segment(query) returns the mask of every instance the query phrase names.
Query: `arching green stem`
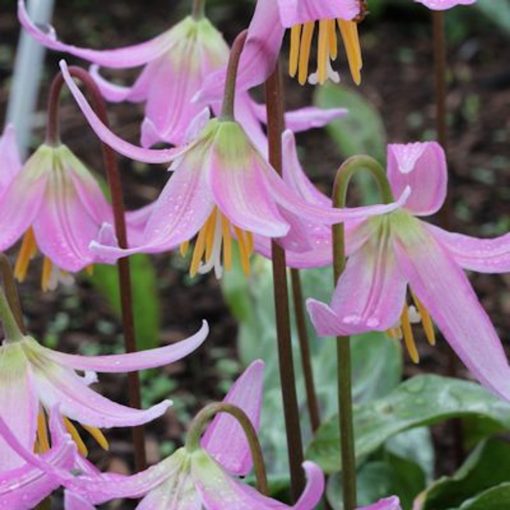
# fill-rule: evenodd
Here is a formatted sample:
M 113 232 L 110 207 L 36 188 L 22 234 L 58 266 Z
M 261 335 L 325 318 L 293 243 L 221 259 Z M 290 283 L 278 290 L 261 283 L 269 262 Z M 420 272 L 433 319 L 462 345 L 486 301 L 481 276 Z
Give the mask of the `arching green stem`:
M 225 120 L 234 120 L 234 111 L 236 88 L 236 83 L 240 58 L 247 38 L 247 30 L 244 30 L 237 36 L 232 45 L 229 58 L 226 77 L 225 88 L 220 119 Z
M 0 252 L 0 266 L 3 284 L 8 302 L 12 312 L 16 320 L 18 326 L 22 333 L 26 334 L 26 328 L 23 319 L 23 314 L 17 290 L 17 286 L 12 268 L 6 255 Z
M 234 405 L 226 403 L 213 403 L 201 410 L 193 420 L 186 438 L 185 447 L 190 453 L 200 448 L 200 440 L 207 425 L 214 416 L 219 413 L 226 413 L 234 417 L 242 428 L 246 436 L 250 449 L 253 460 L 258 489 L 262 494 L 267 495 L 268 493 L 267 476 L 261 447 L 255 430 L 250 420 L 244 411 L 238 407 Z
M 202 19 L 205 15 L 205 0 L 193 0 L 192 11 L 192 16 L 195 20 L 199 20 Z
M 353 422 L 352 397 L 352 374 L 350 337 L 337 337 L 337 374 L 341 457 L 344 510 L 354 510 L 357 506 L 356 477 L 355 440 Z M 353 156 L 343 163 L 337 172 L 334 184 L 332 200 L 335 207 L 342 208 L 346 206 L 347 193 L 350 182 L 355 173 L 361 170 L 368 170 L 377 182 L 384 203 L 390 203 L 394 201 L 392 192 L 384 170 L 380 164 L 372 158 L 367 156 Z M 334 280 L 335 286 L 344 269 L 346 261 L 344 227 L 343 223 L 333 226 L 333 252 Z
M 6 341 L 18 341 L 23 339 L 23 334 L 19 328 L 4 291 L 2 287 L 0 287 L 0 319 L 2 323 Z

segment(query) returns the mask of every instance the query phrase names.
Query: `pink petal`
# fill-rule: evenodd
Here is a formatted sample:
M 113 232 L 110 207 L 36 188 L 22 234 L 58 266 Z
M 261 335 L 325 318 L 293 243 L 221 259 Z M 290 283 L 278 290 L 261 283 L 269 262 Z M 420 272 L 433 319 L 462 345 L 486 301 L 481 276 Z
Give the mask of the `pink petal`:
M 462 361 L 478 380 L 490 390 L 505 399 L 510 401 L 510 368 L 500 340 L 489 318 L 480 303 L 464 273 L 448 254 L 426 230 L 417 223 L 413 230 L 407 229 L 399 233 L 395 247 L 398 264 L 413 290 L 424 305 L 450 345 Z
M 42 151 L 38 150 L 31 157 L 0 198 L 0 216 L 1 220 L 0 239 L 0 251 L 4 251 L 13 245 L 26 231 L 31 225 L 38 214 L 43 199 L 48 178 L 48 172 L 51 168 L 51 151 Z
M 358 510 L 402 510 L 400 503 L 399 498 L 394 496 L 387 498 L 383 499 L 376 503 L 371 505 L 359 508 Z
M 149 493 L 143 499 L 138 506 L 136 510 L 203 510 L 202 502 L 200 496 L 193 485 L 191 477 L 187 476 L 185 479 L 179 479 L 176 484 L 176 480 L 169 480 Z
M 449 9 L 458 5 L 470 5 L 474 4 L 477 0 L 415 0 L 416 2 L 421 3 L 431 9 L 436 10 L 444 10 Z
M 14 126 L 12 124 L 8 124 L 5 128 L 0 140 L 0 197 L 7 188 L 17 174 L 21 171 L 22 165 L 16 140 L 16 134 Z
M 24 447 L 31 450 L 35 444 L 37 417 L 39 406 L 32 373 L 24 355 L 18 344 L 4 344 L 0 349 L 0 417 L 8 428 L 12 431 L 15 438 Z M 25 463 L 0 436 L 0 473 L 23 465 Z
M 24 0 L 18 0 L 18 17 L 20 22 L 27 32 L 41 44 L 53 50 L 65 52 L 96 64 L 102 66 L 113 68 L 128 68 L 140 66 L 158 57 L 167 51 L 173 40 L 173 35 L 171 30 L 167 31 L 156 37 L 143 43 L 118 49 L 106 50 L 97 50 L 81 48 L 58 41 L 57 36 L 53 27 L 46 27 L 46 30 L 42 30 L 32 22 L 26 10 Z
M 132 87 L 124 87 L 110 82 L 100 75 L 98 65 L 93 65 L 89 70 L 90 73 L 100 90 L 104 98 L 111 102 L 120 102 L 129 101 L 134 103 L 144 101 L 146 100 L 150 83 L 152 76 L 151 72 L 154 62 L 150 62 L 144 69 Z
M 360 12 L 360 4 L 359 0 L 277 0 L 280 12 L 281 22 L 287 29 L 297 24 L 302 24 L 311 21 L 340 18 L 346 20 L 350 20 L 356 17 Z
M 235 418 L 225 413 L 217 415 L 208 427 L 201 441 L 201 446 L 230 473 L 241 476 L 246 476 L 252 469 L 252 460 L 249 446 L 245 434 Z M 223 402 L 235 405 L 246 413 L 256 430 L 259 428 L 262 403 L 264 364 L 260 359 L 250 365 L 237 380 L 231 388 Z
M 235 225 L 244 230 L 272 237 L 284 236 L 290 228 L 279 213 L 264 178 L 262 165 L 266 165 L 260 157 L 254 157 L 255 151 L 246 143 L 241 147 L 233 146 L 227 148 L 223 142 L 221 150 L 228 150 L 229 154 L 219 154 L 218 147 L 212 150 L 209 171 L 209 183 L 216 203 L 223 214 Z
M 291 507 L 271 498 L 264 496 L 251 487 L 231 477 L 217 464 L 211 459 L 206 456 L 205 452 L 197 451 L 193 455 L 191 471 L 197 488 L 203 500 L 203 506 L 209 510 L 284 510 L 288 509 L 301 510 L 313 510 L 319 502 L 324 491 L 324 477 L 321 470 L 313 463 L 307 461 L 303 464 L 307 477 L 307 484 L 302 496 L 296 504 Z
M 66 490 L 64 493 L 64 506 L 65 510 L 95 510 L 96 507 L 90 503 L 82 496 L 77 493 L 72 491 Z
M 158 150 L 144 149 L 127 142 L 116 135 L 99 119 L 70 75 L 68 71 L 67 65 L 63 59 L 60 63 L 62 74 L 70 90 L 83 114 L 98 137 L 105 143 L 121 154 L 129 158 L 143 162 L 150 163 L 167 163 L 178 157 L 187 151 L 190 147 L 185 147 L 177 149 L 164 149 Z
M 461 267 L 468 270 L 484 273 L 505 273 L 510 272 L 510 234 L 506 234 L 493 239 L 485 239 L 472 237 L 457 233 L 448 232 L 440 228 L 433 225 L 426 224 L 427 230 L 435 237 L 438 242 Z
M 307 107 L 291 111 L 285 113 L 285 123 L 287 128 L 295 133 L 307 131 L 313 128 L 321 128 L 329 124 L 334 120 L 344 117 L 348 114 L 348 110 L 344 108 L 330 108 L 326 109 L 314 107 Z
M 42 346 L 38 346 L 44 355 L 56 363 L 76 370 L 95 371 L 103 373 L 122 373 L 159 367 L 175 362 L 185 357 L 200 347 L 207 337 L 209 330 L 207 322 L 203 321 L 201 329 L 194 335 L 188 338 L 164 347 L 142 351 L 135 353 L 129 353 L 117 355 L 93 356 L 87 356 L 73 355 L 62 353 L 48 349 Z
M 447 165 L 444 151 L 438 143 L 434 142 L 418 143 L 408 144 L 388 144 L 388 171 L 388 176 L 394 195 L 399 196 L 408 185 L 412 191 L 405 207 L 417 215 L 431 215 L 440 209 L 446 197 L 447 189 Z
M 393 251 L 390 235 L 385 226 L 373 230 L 373 235 L 364 246 L 349 257 L 345 270 L 338 281 L 330 307 L 315 300 L 307 300 L 307 306 L 314 326 L 319 335 L 324 336 L 362 333 L 375 330 L 384 331 L 394 326 L 398 321 L 404 305 L 407 282 L 398 267 Z
M 281 47 L 285 30 L 281 24 L 277 3 L 273 0 L 257 0 L 255 11 L 248 30 L 248 35 L 239 65 L 239 72 L 236 83 L 237 91 L 244 91 L 263 83 L 273 70 Z M 210 103 L 221 100 L 225 83 L 225 69 L 210 75 L 205 81 L 201 91 L 195 96 L 195 100 Z
M 109 400 L 87 387 L 83 380 L 73 371 L 55 363 L 45 356 L 39 356 L 40 362 L 33 365 L 35 385 L 39 394 L 40 399 L 47 408 L 51 408 L 58 404 L 62 414 L 82 424 L 100 428 L 106 428 L 122 426 L 132 426 L 146 423 L 162 415 L 172 403 L 168 401 L 164 401 L 146 410 L 139 410 L 123 406 Z

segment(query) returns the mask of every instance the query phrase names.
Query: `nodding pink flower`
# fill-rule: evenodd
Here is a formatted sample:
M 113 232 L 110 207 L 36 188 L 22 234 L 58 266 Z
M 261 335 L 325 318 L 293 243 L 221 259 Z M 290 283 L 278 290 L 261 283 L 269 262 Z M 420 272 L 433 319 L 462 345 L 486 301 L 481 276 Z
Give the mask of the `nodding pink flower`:
M 124 373 L 162 366 L 183 358 L 201 345 L 208 334 L 208 325 L 204 322 L 200 330 L 194 335 L 173 345 L 136 353 L 90 357 L 61 353 L 44 347 L 31 337 L 22 335 L 19 331 L 11 332 L 0 347 L 0 415 L 23 445 L 31 450 L 36 445 L 40 452 L 48 448 L 46 433 L 46 413 L 58 403 L 60 412 L 65 418 L 65 422 L 82 451 L 86 450 L 71 420 L 80 423 L 103 447 L 107 448 L 107 442 L 99 428 L 133 426 L 148 422 L 163 414 L 171 404 L 171 401 L 164 401 L 146 410 L 135 409 L 118 404 L 100 395 L 89 386 L 97 381 L 96 371 L 104 373 Z M 0 470 L 19 467 L 21 459 L 0 441 Z M 12 314 L 3 306 L 1 319 L 6 324 L 13 324 Z M 77 371 L 85 373 L 80 376 Z
M 446 10 L 459 5 L 470 5 L 474 4 L 477 0 L 416 0 L 414 1 L 420 3 L 433 10 Z
M 359 508 L 358 510 L 402 510 L 399 498 L 394 496 L 387 498 L 383 499 L 376 503 L 371 505 Z
M 76 456 L 76 445 L 68 434 L 64 434 L 62 430 L 56 430 L 60 425 L 56 420 L 57 414 L 52 412 L 50 418 L 50 427 L 52 439 L 52 447 L 37 457 L 23 445 L 12 430 L 0 416 L 0 438 L 24 460 L 23 464 L 16 468 L 0 470 L 0 508 L 12 510 L 29 510 L 35 507 L 61 485 L 61 479 L 54 475 L 60 471 L 69 471 L 74 467 Z
M 435 344 L 433 320 L 459 357 L 484 386 L 506 399 L 510 399 L 510 368 L 498 335 L 462 269 L 491 273 L 510 272 L 510 233 L 494 239 L 479 239 L 446 231 L 422 221 L 419 217 L 433 214 L 440 209 L 446 197 L 447 183 L 447 169 L 444 151 L 436 142 L 402 145 L 389 145 L 388 150 L 388 176 L 393 192 L 398 195 L 404 187 L 411 186 L 411 195 L 404 207 L 383 216 L 368 218 L 357 227 L 358 244 L 350 255 L 344 272 L 339 279 L 330 306 L 312 299 L 308 300 L 308 309 L 315 327 L 320 335 L 349 335 L 372 330 L 389 331 L 394 336 L 403 336 L 413 361 L 419 360 L 410 322 L 421 321 L 429 342 Z M 406 298 L 408 289 L 415 307 L 408 307 Z
M 97 135 L 105 142 L 124 155 L 146 162 L 172 162 L 173 175 L 152 208 L 145 228 L 143 243 L 126 251 L 114 246 L 92 244 L 91 248 L 100 253 L 103 258 L 112 260 L 137 252 L 155 253 L 173 249 L 180 245 L 187 249 L 187 243 L 198 233 L 191 264 L 191 273 L 204 272 L 214 268 L 217 276 L 221 275 L 223 263 L 227 269 L 231 266 L 233 236 L 238 240 L 244 271 L 249 272 L 249 258 L 253 248 L 253 235 L 257 234 L 272 238 L 284 238 L 292 234 L 292 218 L 298 217 L 303 222 L 337 223 L 346 220 L 382 213 L 397 208 L 398 204 L 339 210 L 307 203 L 289 188 L 254 146 L 241 125 L 234 120 L 221 118 L 209 120 L 207 116 L 196 118 L 195 135 L 187 146 L 177 149 L 148 150 L 133 146 L 118 138 L 101 123 L 70 76 L 64 63 L 61 63 L 62 73 L 79 106 Z M 398 203 L 403 203 L 408 195 L 404 191 Z
M 297 505 L 290 507 L 263 495 L 241 481 L 238 477 L 247 475 L 251 469 L 251 455 L 243 430 L 231 416 L 220 414 L 213 421 L 202 438 L 200 445 L 189 442 L 165 460 L 143 472 L 130 476 L 96 473 L 63 477 L 67 492 L 67 501 L 75 502 L 81 506 L 71 507 L 67 510 L 90 509 L 95 505 L 118 498 L 143 498 L 137 508 L 148 510 L 169 510 L 173 508 L 203 508 L 207 510 L 237 510 L 241 508 L 264 510 L 288 509 L 311 510 L 318 504 L 324 489 L 324 476 L 318 467 L 309 461 L 303 465 L 309 481 Z M 262 396 L 263 362 L 255 361 L 237 380 L 224 401 L 242 409 L 257 429 L 259 424 Z
M 362 0 L 257 0 L 255 11 L 249 27 L 247 40 L 241 58 L 237 83 L 237 91 L 244 91 L 263 83 L 273 71 L 282 46 L 286 29 L 290 29 L 290 47 L 289 74 L 297 79 L 302 86 L 308 81 L 312 84 L 323 83 L 328 79 L 339 83 L 340 78 L 337 72 L 332 69 L 332 62 L 338 58 L 337 28 L 343 40 L 352 77 L 358 85 L 361 81 L 362 58 L 357 25 L 364 15 L 366 9 Z M 212 101 L 222 97 L 227 70 L 223 69 L 207 77 L 197 97 L 203 101 Z M 317 25 L 317 71 L 310 73 L 309 61 L 314 34 Z
M 141 140 L 142 146 L 149 147 L 158 142 L 167 142 L 178 146 L 185 142 L 185 134 L 191 121 L 208 105 L 218 114 L 221 100 L 207 102 L 192 100 L 208 76 L 227 65 L 229 49 L 220 32 L 203 16 L 189 16 L 164 33 L 144 43 L 113 50 L 95 50 L 68 45 L 59 41 L 53 28 L 43 31 L 30 20 L 23 0 L 18 1 L 18 16 L 25 29 L 39 42 L 49 48 L 71 54 L 93 63 L 92 74 L 104 97 L 111 102 L 145 102 L 145 118 L 142 125 Z M 237 116 L 255 142 L 263 146 L 265 138 L 260 123 L 265 121 L 264 109 L 246 93 L 238 96 Z M 325 125 L 333 119 L 345 114 L 345 110 L 337 108 L 328 110 L 316 108 L 305 108 L 286 114 L 288 127 L 296 132 Z M 97 66 L 118 69 L 146 66 L 132 87 L 123 87 L 110 83 L 101 76 Z

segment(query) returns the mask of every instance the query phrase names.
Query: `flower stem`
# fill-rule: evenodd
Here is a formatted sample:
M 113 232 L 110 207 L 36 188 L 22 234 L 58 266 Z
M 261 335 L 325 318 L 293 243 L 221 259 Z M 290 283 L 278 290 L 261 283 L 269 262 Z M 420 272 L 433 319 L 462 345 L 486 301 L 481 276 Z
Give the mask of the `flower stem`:
M 301 355 L 301 361 L 307 399 L 307 403 L 312 433 L 320 427 L 320 414 L 318 401 L 315 387 L 308 333 L 306 326 L 306 321 L 300 273 L 299 269 L 290 269 L 291 277 L 293 301 L 299 343 Z
M 240 59 L 247 36 L 247 30 L 244 30 L 237 36 L 232 45 L 229 58 L 226 76 L 225 88 L 220 119 L 225 120 L 235 120 L 234 111 L 236 87 L 236 83 Z
M 253 460 L 258 489 L 263 495 L 268 495 L 268 488 L 266 470 L 261 447 L 254 427 L 249 418 L 243 410 L 234 405 L 226 403 L 211 403 L 199 412 L 192 422 L 188 433 L 186 437 L 185 446 L 190 453 L 200 448 L 200 440 L 204 430 L 211 419 L 218 413 L 226 413 L 234 417 L 242 428 L 246 436 L 250 448 L 251 454 Z
M 122 189 L 116 153 L 108 146 L 102 143 L 102 151 L 112 203 L 116 236 L 120 248 L 128 248 L 128 243 Z M 117 261 L 125 348 L 127 352 L 136 352 L 136 346 L 132 299 L 132 289 L 129 262 L 128 258 L 122 258 Z M 58 72 L 51 86 L 48 111 L 47 143 L 56 143 L 59 139 L 58 119 L 60 94 L 64 81 L 62 74 Z M 80 67 L 70 66 L 69 73 L 75 78 L 79 79 L 85 87 L 90 95 L 95 112 L 105 125 L 109 125 L 105 102 L 97 86 L 89 73 Z M 136 469 L 140 471 L 146 468 L 146 459 L 144 429 L 141 425 L 132 428 Z M 141 408 L 140 384 L 138 372 L 129 372 L 128 377 L 129 402 L 132 407 Z
M 3 283 L 7 299 L 11 310 L 14 315 L 18 326 L 22 333 L 26 335 L 26 328 L 24 323 L 22 310 L 17 290 L 17 287 L 12 268 L 6 255 L 0 252 L 0 265 Z
M 202 19 L 205 15 L 205 0 L 193 0 L 192 11 L 192 15 L 193 19 L 198 20 Z
M 285 251 L 276 242 L 272 241 L 272 256 L 274 293 L 280 381 L 282 392 L 290 470 L 291 488 L 292 497 L 296 502 L 303 489 L 304 485 L 304 476 L 301 466 L 303 459 L 303 452 L 299 410 L 296 389 L 290 326 L 289 297 L 287 278 Z M 267 126 L 269 157 L 269 162 L 281 176 L 282 170 L 282 135 L 284 124 L 284 109 L 280 69 L 278 64 L 273 72 L 266 82 L 265 87 L 267 111 Z
M 350 336 L 337 337 L 337 373 L 338 395 L 341 457 L 343 497 L 344 510 L 353 510 L 357 507 L 355 441 L 353 421 L 351 349 Z M 356 171 L 368 169 L 377 182 L 384 203 L 389 203 L 393 201 L 393 196 L 383 168 L 376 160 L 367 156 L 352 156 L 339 169 L 336 175 L 332 197 L 334 207 L 344 208 L 346 204 L 348 186 Z M 344 270 L 346 261 L 344 228 L 343 224 L 333 225 L 333 251 L 334 283 L 336 284 Z

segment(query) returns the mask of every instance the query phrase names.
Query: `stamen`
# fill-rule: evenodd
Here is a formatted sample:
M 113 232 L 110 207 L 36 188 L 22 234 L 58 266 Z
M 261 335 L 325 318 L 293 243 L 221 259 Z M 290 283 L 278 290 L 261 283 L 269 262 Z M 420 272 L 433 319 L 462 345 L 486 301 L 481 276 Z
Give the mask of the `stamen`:
M 73 440 L 76 444 L 80 453 L 85 458 L 88 454 L 88 450 L 86 446 L 75 427 L 72 423 L 68 418 L 64 417 L 63 419 L 66 428 L 70 434 Z
M 39 412 L 37 420 L 37 434 L 36 453 L 44 453 L 49 451 L 50 447 L 47 426 L 45 412 L 41 409 Z
M 336 32 L 336 27 L 335 20 L 328 20 L 329 40 L 329 47 L 330 59 L 334 61 L 338 55 L 338 44 Z
M 404 342 L 408 352 L 411 359 L 414 363 L 419 363 L 420 357 L 416 346 L 410 320 L 409 315 L 407 304 L 405 304 L 402 312 L 401 319 L 401 325 L 403 334 Z
M 228 220 L 222 214 L 222 224 L 223 246 L 223 260 L 225 268 L 228 272 L 232 267 L 232 239 L 230 231 L 230 226 Z
M 24 235 L 19 253 L 15 264 L 14 273 L 15 277 L 19 282 L 23 282 L 25 280 L 30 262 L 37 252 L 37 247 L 33 229 L 29 228 Z
M 180 254 L 182 257 L 186 256 L 187 253 L 189 249 L 190 243 L 189 241 L 182 242 L 179 248 Z
M 43 263 L 43 267 L 41 281 L 41 286 L 43 291 L 46 292 L 51 289 L 52 285 L 52 273 L 53 265 L 51 261 L 48 257 L 44 257 Z
M 387 334 L 393 339 L 396 340 L 401 340 L 402 338 L 402 331 L 400 327 L 394 327 L 387 330 Z
M 85 270 L 86 272 L 89 276 L 93 276 L 94 272 L 94 266 L 95 265 L 91 264 L 87 266 L 86 266 Z
M 250 272 L 250 258 L 252 250 L 253 244 L 252 238 L 250 233 L 246 233 L 237 227 L 233 227 L 239 244 L 241 260 L 241 265 L 243 272 L 245 276 L 249 276 Z
M 211 215 L 206 223 L 205 227 L 206 233 L 206 245 L 205 256 L 206 262 L 210 260 L 213 252 L 214 246 L 216 227 L 216 214 L 217 210 L 215 209 Z
M 197 274 L 203 254 L 205 250 L 206 227 L 209 220 L 207 220 L 205 227 L 202 228 L 199 233 L 196 241 L 191 263 L 190 268 L 190 274 L 193 278 Z
M 298 80 L 301 85 L 303 85 L 306 83 L 308 76 L 309 61 L 311 45 L 312 41 L 315 23 L 313 22 L 308 22 L 303 25 L 303 31 L 301 39 L 300 49 L 299 54 L 299 67 Z
M 357 24 L 356 22 L 338 19 L 338 24 L 342 37 L 346 52 L 353 81 L 358 85 L 361 83 L 362 58 L 359 38 Z
M 289 69 L 289 73 L 291 77 L 295 77 L 298 69 L 299 57 L 299 48 L 301 39 L 301 35 L 302 25 L 294 25 L 291 29 L 291 41 L 290 48 Z
M 108 451 L 109 449 L 109 443 L 108 441 L 101 430 L 95 427 L 93 427 L 86 425 L 82 425 L 82 426 L 95 440 L 103 450 Z
M 327 79 L 328 75 L 327 66 L 329 62 L 329 31 L 328 20 L 321 20 L 319 23 L 319 34 L 318 49 L 317 60 L 318 68 L 317 72 L 318 76 L 318 83 L 323 84 Z
M 436 342 L 436 338 L 433 323 L 429 313 L 425 307 L 413 292 L 411 292 L 412 297 L 415 304 L 420 314 L 423 327 L 428 342 L 431 346 L 435 346 Z

